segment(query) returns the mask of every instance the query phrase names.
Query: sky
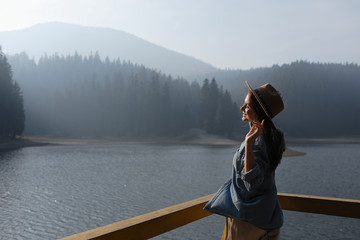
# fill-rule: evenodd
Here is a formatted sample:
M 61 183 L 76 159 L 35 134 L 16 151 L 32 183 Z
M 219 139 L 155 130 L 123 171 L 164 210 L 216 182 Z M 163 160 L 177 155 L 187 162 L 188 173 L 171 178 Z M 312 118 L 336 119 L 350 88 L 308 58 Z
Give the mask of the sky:
M 59 22 L 70 23 L 87 26 L 105 27 L 124 31 L 163 47 L 188 55 L 222 69 L 246 69 L 260 67 L 267 67 L 277 64 L 291 63 L 298 60 L 305 60 L 310 62 L 333 63 L 360 63 L 360 0 L 303 0 L 299 1 L 281 0 L 131 0 L 0 0 L 0 31 L 5 31 L 21 29 L 45 22 Z

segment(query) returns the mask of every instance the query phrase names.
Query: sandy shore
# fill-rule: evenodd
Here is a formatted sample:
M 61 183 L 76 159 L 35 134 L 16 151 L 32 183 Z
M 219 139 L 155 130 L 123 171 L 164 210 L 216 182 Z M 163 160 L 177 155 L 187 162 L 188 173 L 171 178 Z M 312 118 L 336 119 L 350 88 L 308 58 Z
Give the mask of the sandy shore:
M 283 157 L 288 157 L 303 156 L 307 154 L 304 152 L 298 151 L 293 149 L 287 148 L 286 149 L 284 153 L 283 152 Z
M 29 141 L 41 143 L 53 144 L 68 145 L 73 145 L 96 144 L 144 144 L 148 143 L 149 144 L 184 144 L 215 145 L 237 145 L 240 143 L 234 140 L 219 138 L 221 137 L 216 137 L 200 138 L 188 140 L 184 140 L 164 138 L 144 138 L 134 139 L 136 138 L 128 139 L 105 138 L 101 139 L 81 138 L 59 138 L 36 136 L 26 136 L 25 139 Z

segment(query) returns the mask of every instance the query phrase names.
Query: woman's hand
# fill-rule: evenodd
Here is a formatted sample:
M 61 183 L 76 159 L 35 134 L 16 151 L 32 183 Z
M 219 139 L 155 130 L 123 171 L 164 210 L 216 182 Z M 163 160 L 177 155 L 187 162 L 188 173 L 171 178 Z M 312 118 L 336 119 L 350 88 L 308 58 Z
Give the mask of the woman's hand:
M 261 123 L 258 121 L 252 121 L 253 126 L 247 134 L 245 138 L 245 142 L 248 143 L 246 144 L 253 143 L 258 136 L 263 132 L 264 128 L 264 121 L 263 119 Z

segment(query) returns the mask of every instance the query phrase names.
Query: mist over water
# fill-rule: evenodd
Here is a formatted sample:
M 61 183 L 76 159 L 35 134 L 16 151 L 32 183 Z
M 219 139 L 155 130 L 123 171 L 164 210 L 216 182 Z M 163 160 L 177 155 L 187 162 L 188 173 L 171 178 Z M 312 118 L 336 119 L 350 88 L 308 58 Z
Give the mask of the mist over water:
M 108 145 L 55 146 L 26 148 L 0 154 L 0 239 L 56 239 L 136 216 L 213 193 L 230 176 L 232 156 L 237 147 L 221 147 L 178 145 Z M 301 157 L 284 158 L 277 171 L 277 184 L 279 192 L 294 193 L 346 198 L 360 199 L 360 185 L 357 158 L 360 152 L 357 144 L 319 144 L 313 145 L 297 143 L 289 146 L 308 154 Z M 360 233 L 359 220 L 354 219 L 284 211 L 285 215 L 285 223 L 282 229 L 282 239 L 347 239 L 356 239 Z M 154 239 L 219 239 L 223 230 L 224 217 L 212 216 L 157 237 Z
M 280 92 L 285 104 L 285 110 L 273 120 L 287 136 L 302 138 L 355 138 L 360 136 L 359 121 L 360 83 L 358 15 L 359 4 L 339 1 L 313 3 L 309 1 L 280 5 L 270 4 L 213 1 L 205 6 L 203 1 L 172 1 L 171 5 L 163 1 L 96 1 L 88 1 L 85 12 L 83 4 L 66 1 L 20 1 L 12 0 L 1 5 L 6 10 L 0 17 L 0 63 L 0 149 L 14 145 L 14 139 L 19 136 L 49 136 L 58 138 L 132 140 L 160 138 L 186 141 L 208 134 L 217 137 L 240 139 L 248 130 L 247 125 L 240 122 L 240 107 L 248 91 L 245 80 L 254 88 L 269 82 Z M 0 153 L 0 239 L 55 239 L 129 218 L 215 192 L 230 175 L 232 156 L 237 147 L 173 145 L 134 145 L 92 144 L 92 145 L 32 147 Z M 307 153 L 306 157 L 284 158 L 277 172 L 277 185 L 280 192 L 360 199 L 359 144 L 329 144 L 292 142 L 289 146 Z M 282 239 L 357 239 L 360 234 L 359 220 L 285 211 L 285 224 L 282 230 Z M 158 237 L 155 239 L 220 239 L 224 223 L 223 217 L 213 215 L 202 220 Z

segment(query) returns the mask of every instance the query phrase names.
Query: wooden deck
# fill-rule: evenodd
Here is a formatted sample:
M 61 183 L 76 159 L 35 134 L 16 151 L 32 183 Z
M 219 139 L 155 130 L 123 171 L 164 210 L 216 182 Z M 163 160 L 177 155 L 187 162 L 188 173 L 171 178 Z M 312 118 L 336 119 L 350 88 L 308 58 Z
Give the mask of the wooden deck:
M 60 240 L 139 240 L 148 239 L 159 235 L 200 219 L 208 216 L 212 214 L 202 209 L 213 194 L 156 211 L 129 219 L 67 237 Z M 312 213 L 354 218 L 360 218 L 360 200 L 334 198 L 295 194 L 279 193 L 278 198 L 283 209 L 293 211 Z

